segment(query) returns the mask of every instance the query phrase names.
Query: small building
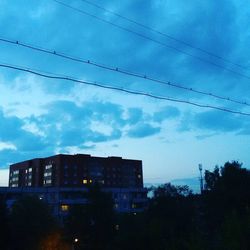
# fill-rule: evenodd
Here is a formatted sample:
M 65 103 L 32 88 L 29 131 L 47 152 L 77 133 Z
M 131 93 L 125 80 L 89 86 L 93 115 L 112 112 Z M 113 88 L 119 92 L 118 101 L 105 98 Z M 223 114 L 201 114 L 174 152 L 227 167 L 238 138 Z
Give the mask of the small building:
M 0 188 L 0 193 L 5 194 L 8 207 L 11 207 L 14 201 L 23 195 L 36 195 L 48 203 L 56 216 L 66 215 L 71 205 L 86 204 L 88 201 L 86 195 L 91 186 L 96 184 L 102 189 L 100 190 L 111 194 L 114 202 L 114 209 L 118 212 L 130 212 L 134 213 L 143 211 L 145 209 L 147 200 L 147 192 L 143 185 L 142 161 L 138 160 L 124 159 L 120 157 L 95 157 L 85 154 L 68 155 L 64 154 L 60 154 L 49 157 L 32 159 L 10 165 L 9 183 L 9 187 L 4 187 Z

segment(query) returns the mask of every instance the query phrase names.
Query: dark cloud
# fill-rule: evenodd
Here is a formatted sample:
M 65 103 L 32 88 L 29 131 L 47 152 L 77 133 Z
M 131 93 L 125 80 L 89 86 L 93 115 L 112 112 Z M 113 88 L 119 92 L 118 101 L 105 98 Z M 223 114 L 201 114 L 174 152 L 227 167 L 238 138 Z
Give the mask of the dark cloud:
M 8 161 L 17 161 L 40 156 L 53 154 L 55 151 L 66 152 L 68 147 L 76 147 L 80 149 L 94 149 L 97 143 L 112 141 L 120 139 L 124 135 L 129 137 L 138 138 L 142 138 L 157 134 L 161 131 L 161 127 L 151 125 L 152 122 L 162 122 L 161 115 L 164 115 L 164 119 L 168 117 L 174 117 L 179 114 L 177 109 L 170 107 L 164 107 L 161 111 L 151 115 L 144 112 L 139 108 L 134 108 L 124 109 L 119 105 L 109 102 L 94 101 L 90 102 L 84 102 L 77 104 L 73 101 L 61 100 L 49 103 L 44 106 L 44 113 L 38 116 L 32 115 L 23 119 L 13 116 L 6 116 L 0 110 L 0 140 L 14 145 L 17 150 L 9 150 L 3 149 L 0 153 L 6 155 L 1 161 L 1 165 L 6 165 Z M 33 132 L 27 130 L 28 127 L 33 128 Z M 129 130 L 126 132 L 128 126 Z
M 22 132 L 23 132 L 21 128 L 24 125 L 22 121 L 16 117 L 13 116 L 9 117 L 5 117 L 5 116 L 0 108 L 0 139 L 3 141 L 10 141 L 15 139 L 21 136 Z
M 159 111 L 155 113 L 154 112 L 153 119 L 156 123 L 157 122 L 161 123 L 162 122 L 165 120 L 169 119 L 178 118 L 176 117 L 180 116 L 180 111 L 175 107 L 169 106 L 167 106 L 163 108 Z
M 141 109 L 137 108 L 129 108 L 128 111 L 128 118 L 127 120 L 130 125 L 133 125 L 137 123 L 141 120 L 143 119 L 143 111 Z
M 37 151 L 45 149 L 47 145 L 46 144 L 43 140 L 43 138 L 28 131 L 24 129 L 23 130 L 24 122 L 24 121 L 14 116 L 5 116 L 1 110 L 0 111 L 0 140 L 4 142 L 10 142 L 16 146 L 20 151 Z
M 249 130 L 249 123 L 248 118 L 241 116 L 228 113 L 220 111 L 211 110 L 206 112 L 196 113 L 187 113 L 183 116 L 178 128 L 178 131 L 182 132 L 189 131 L 204 131 L 204 133 L 196 136 L 197 139 L 203 139 L 222 133 L 226 133 L 231 132 L 237 135 L 244 134 L 248 134 Z
M 223 132 L 229 132 L 236 131 L 241 129 L 243 124 L 242 123 L 239 119 L 239 117 L 228 113 L 224 113 L 220 111 L 210 111 L 206 112 L 200 113 L 194 116 L 194 124 L 197 128 L 202 129 L 214 131 Z
M 142 138 L 154 135 L 160 132 L 161 130 L 161 128 L 159 127 L 155 127 L 149 124 L 144 123 L 140 123 L 130 129 L 127 133 L 128 136 L 134 138 Z

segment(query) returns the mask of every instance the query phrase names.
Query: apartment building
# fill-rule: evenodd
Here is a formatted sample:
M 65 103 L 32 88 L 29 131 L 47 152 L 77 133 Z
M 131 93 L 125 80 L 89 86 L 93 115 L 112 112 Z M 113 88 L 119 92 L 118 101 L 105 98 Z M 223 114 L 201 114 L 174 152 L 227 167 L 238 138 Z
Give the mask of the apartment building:
M 107 192 L 111 194 L 114 202 L 114 209 L 119 212 L 131 212 L 136 213 L 144 210 L 147 202 L 147 192 L 143 185 L 143 180 L 142 161 L 138 160 L 124 159 L 120 157 L 96 157 L 84 154 L 67 155 L 63 154 L 56 155 L 44 158 L 37 158 L 13 164 L 10 166 L 9 183 L 9 187 L 0 189 L 0 192 L 7 192 L 8 196 L 7 202 L 9 207 L 21 195 L 35 195 L 49 203 L 53 210 L 55 215 L 62 215 L 66 214 L 70 206 L 74 205 L 87 203 L 86 194 L 91 186 L 97 184 L 103 192 Z

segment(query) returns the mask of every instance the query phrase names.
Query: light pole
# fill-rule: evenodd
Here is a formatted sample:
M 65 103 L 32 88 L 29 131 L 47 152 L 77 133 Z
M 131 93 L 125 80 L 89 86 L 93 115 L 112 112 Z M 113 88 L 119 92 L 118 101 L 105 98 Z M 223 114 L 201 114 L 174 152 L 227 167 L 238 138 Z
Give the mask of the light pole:
M 74 238 L 72 245 L 72 250 L 76 250 L 75 249 L 76 244 L 80 241 L 79 240 L 78 238 Z
M 200 176 L 200 189 L 202 195 L 203 192 L 203 182 L 202 169 L 202 164 L 197 165 L 199 166 Z

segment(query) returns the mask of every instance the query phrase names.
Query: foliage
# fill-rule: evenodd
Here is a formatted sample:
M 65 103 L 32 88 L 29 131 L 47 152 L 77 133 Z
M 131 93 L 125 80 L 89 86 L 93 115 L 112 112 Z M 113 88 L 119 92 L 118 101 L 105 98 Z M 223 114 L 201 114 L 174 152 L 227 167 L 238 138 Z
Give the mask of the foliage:
M 113 237 L 114 233 L 114 221 L 115 215 L 113 209 L 113 203 L 112 198 L 109 194 L 101 192 L 100 188 L 97 186 L 91 186 L 88 193 L 88 199 L 89 203 L 84 205 L 80 206 L 71 207 L 69 216 L 66 222 L 66 227 L 71 239 L 74 239 L 75 237 L 79 238 L 78 249 L 84 249 L 84 246 L 90 246 L 91 244 L 92 249 L 109 249 L 109 245 Z
M 17 201 L 8 215 L 4 204 L 0 199 L 0 217 L 2 228 L 7 229 L 1 231 L 0 249 L 7 250 L 57 250 L 81 249 L 106 250 L 215 250 L 245 250 L 250 249 L 250 172 L 239 163 L 234 161 L 225 163 L 223 167 L 216 166 L 213 171 L 205 171 L 205 189 L 203 193 L 194 195 L 187 186 L 174 186 L 169 183 L 150 189 L 153 195 L 148 202 L 148 207 L 144 212 L 132 214 L 116 214 L 113 209 L 113 202 L 110 195 L 102 192 L 98 186 L 91 186 L 88 193 L 88 203 L 81 206 L 71 206 L 69 215 L 64 222 L 63 228 L 59 228 L 52 217 L 48 206 L 35 197 L 24 197 Z M 12 246 L 8 246 L 7 242 L 11 242 Z M 78 241 L 74 242 L 75 237 Z
M 213 172 L 205 171 L 206 190 L 203 195 L 204 203 L 204 218 L 206 221 L 206 230 L 209 242 L 214 242 L 214 249 L 250 249 L 250 243 L 247 235 L 250 234 L 249 214 L 250 200 L 250 174 L 249 170 L 242 168 L 242 164 L 236 161 L 228 162 L 221 168 L 216 167 Z
M 11 232 L 11 238 L 12 248 L 16 250 L 33 250 L 37 249 L 39 244 L 50 232 L 54 230 L 56 226 L 55 221 L 50 212 L 48 205 L 34 196 L 25 196 L 18 200 L 14 203 L 9 216 L 9 221 Z
M 7 249 L 7 245 L 9 240 L 9 229 L 7 221 L 7 211 L 5 203 L 5 201 L 4 197 L 0 197 L 0 226 L 1 224 L 0 231 L 0 249 Z

